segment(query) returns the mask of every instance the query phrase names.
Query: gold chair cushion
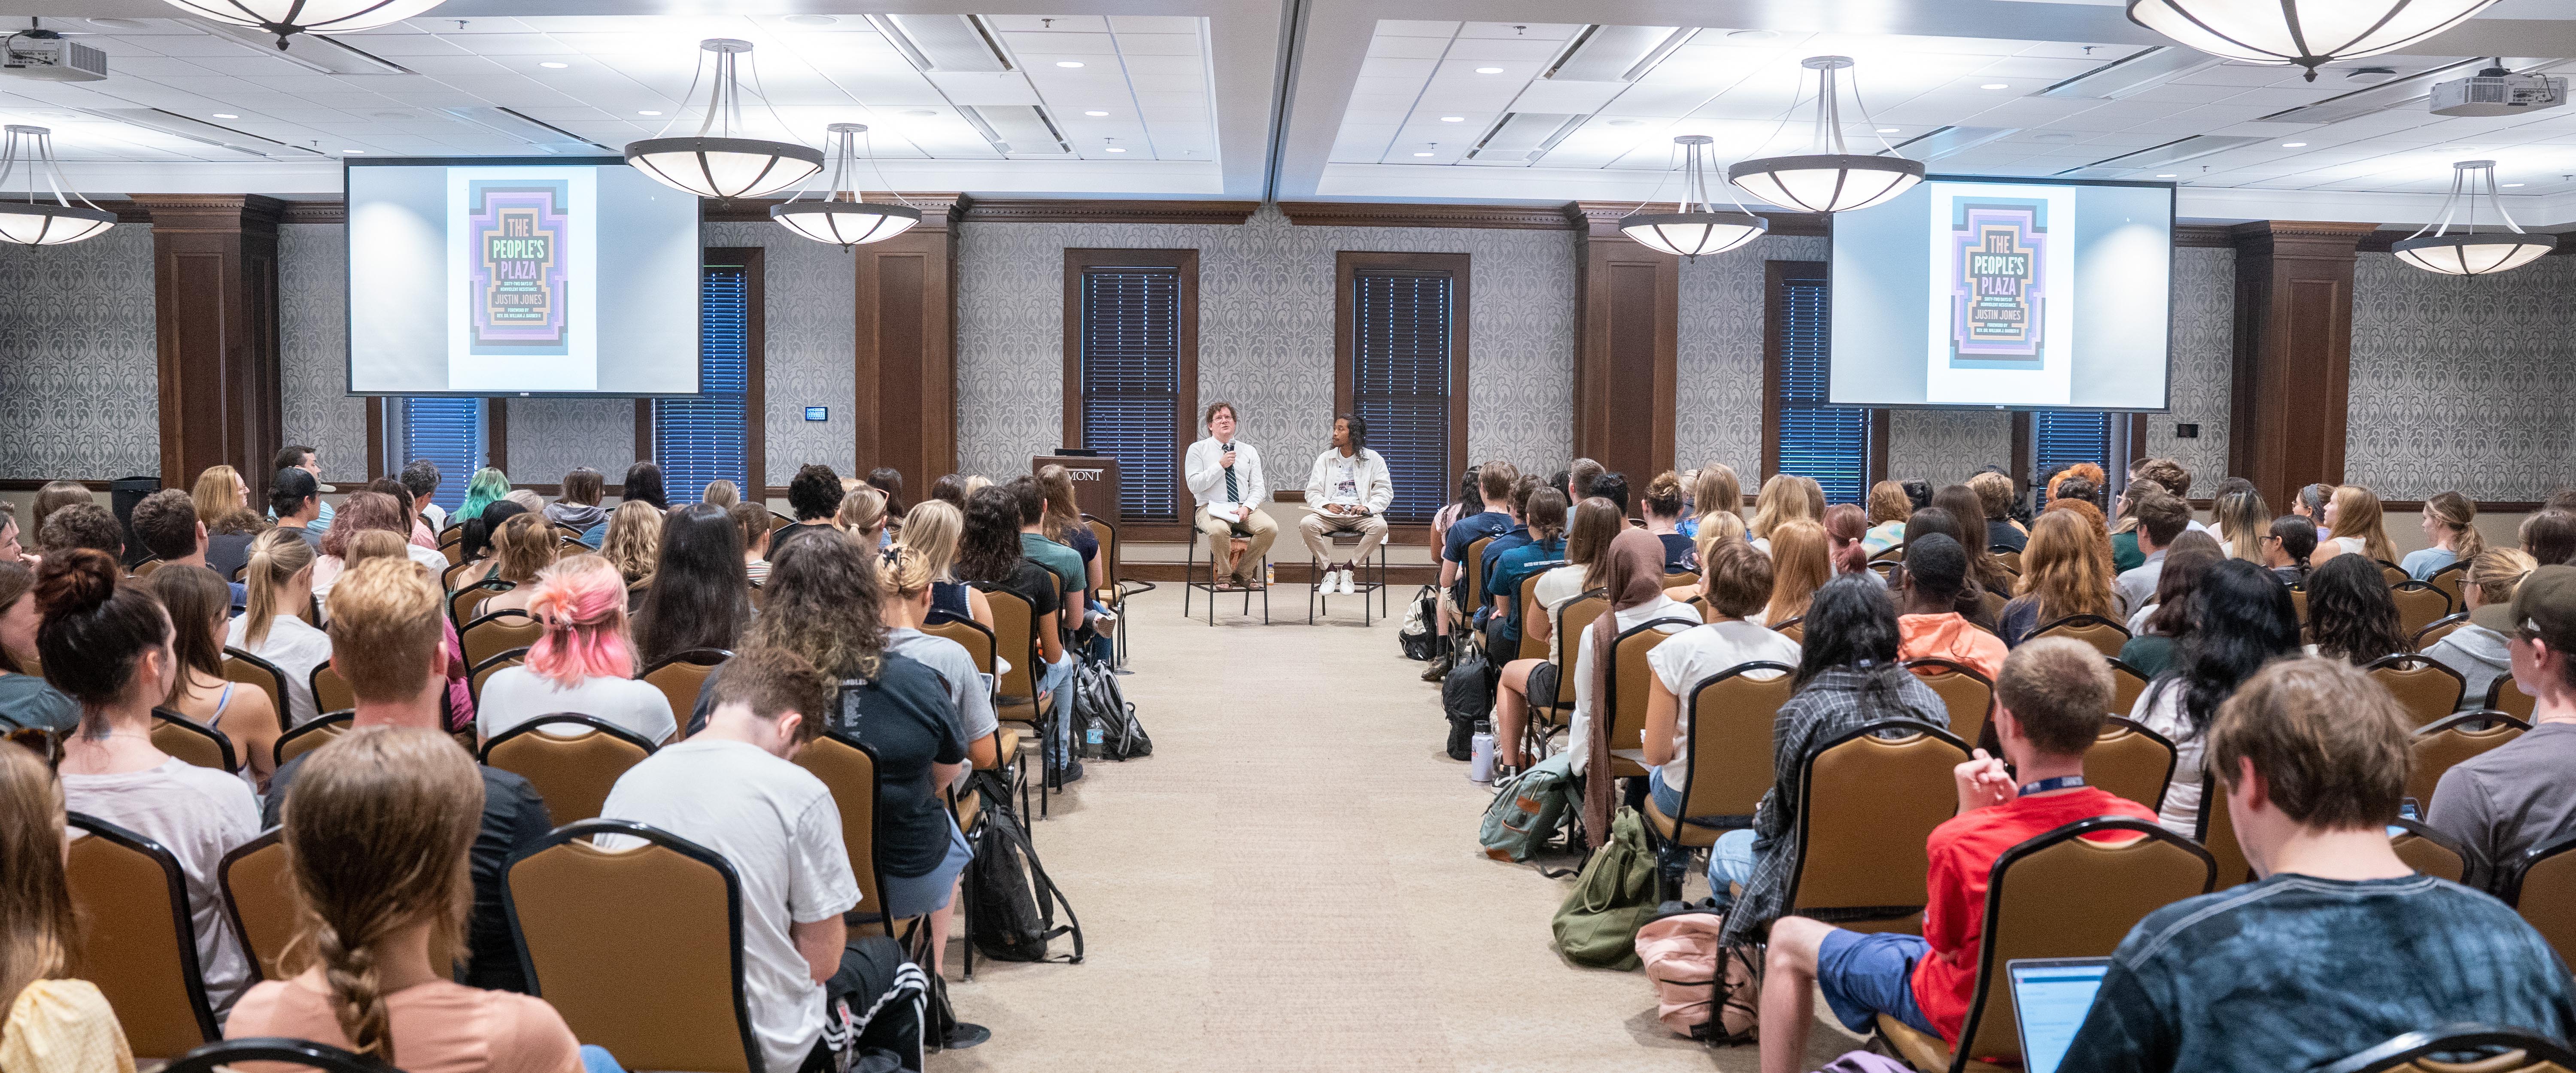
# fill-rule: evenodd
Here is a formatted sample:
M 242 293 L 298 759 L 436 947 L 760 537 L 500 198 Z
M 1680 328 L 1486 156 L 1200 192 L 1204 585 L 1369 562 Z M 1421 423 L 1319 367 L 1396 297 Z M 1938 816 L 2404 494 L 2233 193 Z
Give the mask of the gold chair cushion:
M 1685 825 L 1664 814 L 1649 794 L 1644 815 L 1645 822 L 1664 840 L 1691 847 L 1706 847 L 1712 845 L 1722 830 L 1700 825 Z

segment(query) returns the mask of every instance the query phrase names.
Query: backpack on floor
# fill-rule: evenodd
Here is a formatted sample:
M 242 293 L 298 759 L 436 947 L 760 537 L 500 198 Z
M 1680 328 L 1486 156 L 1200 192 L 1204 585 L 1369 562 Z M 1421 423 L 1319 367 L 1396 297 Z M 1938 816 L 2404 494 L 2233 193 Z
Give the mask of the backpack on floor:
M 1552 929 L 1557 949 L 1569 960 L 1583 966 L 1632 970 L 1640 965 L 1634 944 L 1639 928 L 1656 913 L 1655 857 L 1645 846 L 1642 819 L 1636 810 L 1621 806 L 1613 822 L 1610 839 L 1587 860 L 1574 887 L 1553 918 Z
M 1471 745 L 1476 723 L 1489 718 L 1494 705 L 1494 692 L 1497 676 L 1488 661 L 1477 651 L 1471 649 L 1459 658 L 1443 681 L 1442 692 L 1444 711 L 1449 724 L 1447 753 L 1452 760 L 1471 760 Z
M 1071 715 L 1079 753 L 1083 757 L 1123 761 L 1152 754 L 1152 743 L 1137 717 L 1134 704 L 1125 700 L 1114 670 L 1108 663 L 1085 659 L 1076 668 Z
M 964 874 L 969 939 L 985 956 L 1001 961 L 1081 963 L 1085 953 L 1079 919 L 1037 858 L 1022 821 L 1011 806 L 1008 786 L 995 772 L 979 771 L 972 776 L 974 789 L 982 796 L 981 838 Z M 1073 953 L 1065 957 L 1049 957 L 1050 941 L 1067 935 L 1071 940 Z M 1060 927 L 1053 922 L 1060 906 L 1067 921 Z
M 1759 967 L 1750 945 L 1722 946 L 1718 940 L 1724 925 L 1723 914 L 1701 906 L 1661 915 L 1638 928 L 1633 948 L 1658 996 L 1658 1019 L 1675 1034 L 1708 1042 L 1732 1044 L 1753 1040 L 1758 1026 Z
M 1431 661 L 1439 654 L 1439 639 L 1432 629 L 1433 615 L 1437 613 L 1436 589 L 1426 584 L 1417 593 L 1409 604 L 1397 636 L 1404 658 L 1417 661 Z
M 1485 812 L 1480 829 L 1480 843 L 1489 858 L 1511 862 L 1523 862 L 1554 837 L 1575 805 L 1577 783 L 1571 771 L 1571 752 L 1560 752 L 1536 763 L 1520 773 L 1498 782 L 1494 799 Z

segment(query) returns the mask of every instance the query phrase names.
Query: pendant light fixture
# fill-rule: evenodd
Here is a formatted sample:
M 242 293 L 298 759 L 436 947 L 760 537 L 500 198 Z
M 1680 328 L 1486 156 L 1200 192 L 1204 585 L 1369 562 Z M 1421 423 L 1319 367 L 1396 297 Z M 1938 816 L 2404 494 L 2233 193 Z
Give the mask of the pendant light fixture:
M 0 200 L 0 240 L 21 245 L 59 245 L 77 242 L 105 232 L 116 223 L 116 216 L 75 193 L 66 198 L 64 177 L 51 145 L 49 128 L 24 125 L 5 126 L 5 144 L 0 146 L 0 190 L 5 190 L 9 176 L 24 167 L 24 200 Z M 41 170 L 56 204 L 39 203 L 34 186 Z M 84 208 L 69 204 L 76 197 Z
M 2401 261 L 2425 270 L 2448 275 L 2485 275 L 2510 271 L 2548 254 L 2558 243 L 2555 235 L 2526 233 L 2509 217 L 2498 196 L 2492 159 L 2455 162 L 2453 182 L 2438 222 L 2393 245 L 2393 251 Z M 2478 184 L 2483 181 L 2484 196 L 2507 231 L 2476 233 Z M 2450 234 L 2449 229 L 2464 202 L 2470 216 L 2462 231 Z
M 848 247 L 890 239 L 920 223 L 921 211 L 908 205 L 865 202 L 857 188 L 857 137 L 870 129 L 863 124 L 834 123 L 825 128 L 835 138 L 833 171 L 829 190 L 821 200 L 803 201 L 803 192 L 769 211 L 772 219 L 797 234 L 810 239 Z
M 1768 220 L 1742 211 L 1720 211 L 1709 196 L 1706 169 L 1706 154 L 1714 139 L 1704 135 L 1675 136 L 1674 143 L 1684 148 L 1685 193 L 1672 213 L 1633 212 L 1617 221 L 1622 234 L 1654 250 L 1694 260 L 1699 255 L 1720 253 L 1743 246 L 1767 232 Z
M 1728 168 L 1728 180 L 1758 199 L 1774 205 L 1817 213 L 1834 213 L 1870 207 L 1896 197 L 1920 182 L 1925 174 L 1924 164 L 1894 155 L 1851 154 L 1846 148 L 1840 124 L 1836 72 L 1855 66 L 1852 58 L 1842 56 L 1815 56 L 1801 61 L 1804 68 L 1820 72 L 1812 154 L 1744 160 Z
M 2129 0 L 2127 10 L 2130 20 L 2190 48 L 2216 56 L 2262 64 L 2306 67 L 2305 80 L 2314 81 L 2320 65 L 2395 51 L 2446 31 L 2491 5 L 2497 0 Z
M 735 136 L 743 127 L 736 59 L 751 52 L 751 42 L 722 38 L 701 41 L 701 50 L 714 55 L 716 68 L 700 129 L 695 137 L 659 137 L 628 143 L 624 158 L 643 173 L 671 187 L 706 198 L 727 199 L 757 197 L 797 185 L 822 169 L 822 153 L 801 144 Z M 700 56 L 699 75 L 705 75 L 705 57 Z
M 258 28 L 277 35 L 276 48 L 287 49 L 289 36 L 301 32 L 328 34 L 374 29 L 417 16 L 437 6 L 442 0 L 167 0 L 171 5 L 188 13 L 228 24 Z

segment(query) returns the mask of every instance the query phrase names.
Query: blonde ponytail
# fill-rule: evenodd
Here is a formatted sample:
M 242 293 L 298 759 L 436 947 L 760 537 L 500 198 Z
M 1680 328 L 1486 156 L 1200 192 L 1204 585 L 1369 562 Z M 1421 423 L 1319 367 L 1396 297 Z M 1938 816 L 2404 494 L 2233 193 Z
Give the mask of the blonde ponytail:
M 266 642 L 275 618 L 281 612 L 279 590 L 297 573 L 312 566 L 315 561 L 315 553 L 299 531 L 281 528 L 260 535 L 252 542 L 250 558 L 244 573 L 248 589 L 242 648 L 255 652 Z

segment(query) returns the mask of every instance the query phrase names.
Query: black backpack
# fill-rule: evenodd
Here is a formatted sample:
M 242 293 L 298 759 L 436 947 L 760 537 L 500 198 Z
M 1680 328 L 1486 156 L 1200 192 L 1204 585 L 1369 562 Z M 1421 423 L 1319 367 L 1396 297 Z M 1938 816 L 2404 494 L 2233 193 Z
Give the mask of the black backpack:
M 1439 655 L 1441 638 L 1433 626 L 1439 611 L 1435 587 L 1424 584 L 1413 598 L 1413 605 L 1398 633 L 1400 648 L 1405 658 L 1417 661 L 1431 661 Z
M 1078 918 L 1037 857 L 1021 820 L 1010 805 L 1009 787 L 997 774 L 980 770 L 972 776 L 974 789 L 982 796 L 981 838 L 966 870 L 964 888 L 969 939 L 985 956 L 1001 961 L 1081 963 L 1085 948 Z M 1072 954 L 1064 957 L 1049 957 L 1050 942 L 1061 935 L 1072 938 Z M 1061 927 L 1053 922 L 1059 906 L 1067 920 Z
M 1075 672 L 1072 714 L 1079 753 L 1084 757 L 1121 761 L 1152 755 L 1152 742 L 1137 717 L 1134 704 L 1125 700 L 1111 665 L 1086 659 Z
M 1442 684 L 1443 708 L 1449 724 L 1447 752 L 1451 759 L 1464 761 L 1472 758 L 1472 735 L 1478 722 L 1488 719 L 1493 708 L 1498 675 L 1479 650 L 1471 649 L 1460 657 Z

